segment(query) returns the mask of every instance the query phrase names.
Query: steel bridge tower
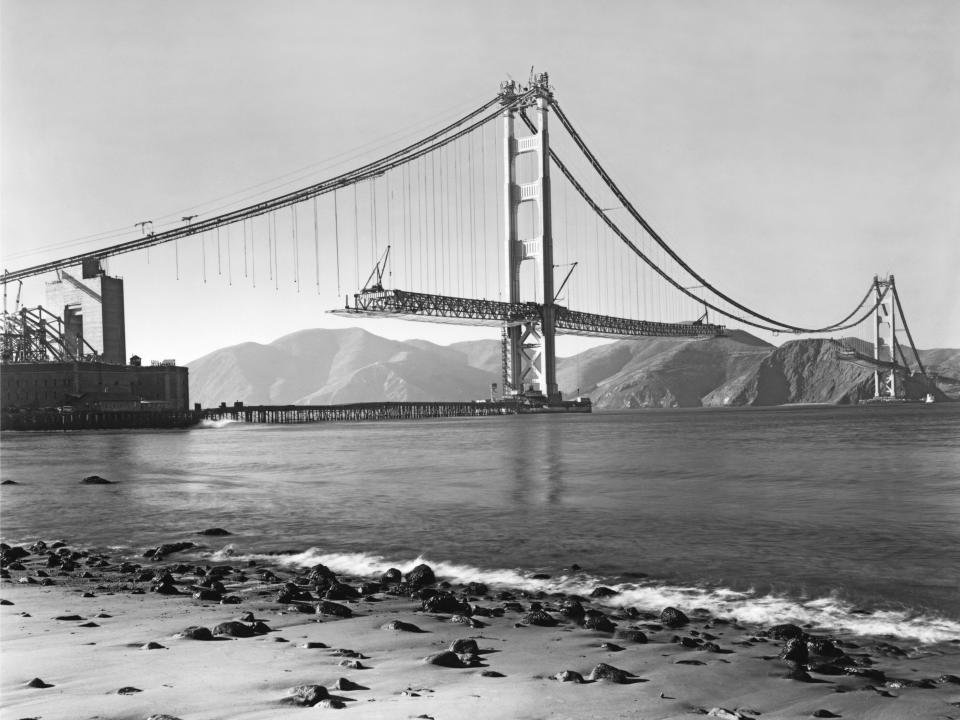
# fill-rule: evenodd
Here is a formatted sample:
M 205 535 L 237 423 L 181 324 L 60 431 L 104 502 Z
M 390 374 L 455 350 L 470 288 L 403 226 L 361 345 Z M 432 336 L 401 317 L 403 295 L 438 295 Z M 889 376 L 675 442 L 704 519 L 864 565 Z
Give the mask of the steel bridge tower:
M 894 276 L 890 274 L 886 280 L 881 280 L 878 275 L 874 277 L 874 290 L 877 303 L 874 312 L 874 359 L 876 363 L 874 374 L 875 399 L 897 397 L 896 366 L 896 351 L 897 347 L 896 334 L 896 316 L 895 309 L 896 297 Z M 886 359 L 880 351 L 885 343 L 889 352 L 889 368 L 884 367 Z M 887 325 L 888 332 L 884 335 L 882 325 Z
M 550 159 L 548 124 L 548 109 L 552 95 L 547 72 L 532 76 L 528 87 L 522 88 L 513 80 L 501 83 L 500 99 L 504 107 L 503 115 L 504 131 L 505 283 L 506 299 L 511 303 L 521 303 L 521 266 L 524 261 L 533 260 L 535 264 L 534 285 L 530 299 L 536 301 L 537 289 L 542 293 L 542 310 L 539 318 L 504 328 L 504 391 L 541 394 L 551 402 L 559 402 L 561 398 L 556 379 L 555 329 L 556 313 L 554 290 L 550 177 L 549 173 Z M 516 107 L 513 103 L 521 90 L 533 90 L 533 103 L 536 109 L 536 133 L 517 138 L 515 134 Z M 524 154 L 533 154 L 535 178 L 528 182 L 517 182 L 517 159 Z M 519 237 L 519 210 L 526 204 L 532 204 L 533 236 L 526 238 Z

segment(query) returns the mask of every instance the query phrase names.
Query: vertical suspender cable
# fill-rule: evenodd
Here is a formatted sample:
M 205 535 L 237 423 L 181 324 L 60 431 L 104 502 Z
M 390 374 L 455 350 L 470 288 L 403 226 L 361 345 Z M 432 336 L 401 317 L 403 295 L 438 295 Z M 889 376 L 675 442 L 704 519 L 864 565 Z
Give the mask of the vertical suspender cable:
M 470 233 L 471 255 L 471 297 L 477 298 L 476 284 L 477 274 L 477 261 L 475 227 L 475 187 L 474 183 L 475 167 L 473 159 L 473 148 L 474 142 L 473 133 L 469 133 L 466 137 L 468 144 L 468 163 L 469 177 L 467 189 L 470 200 Z
M 487 209 L 486 200 L 487 168 L 485 158 L 486 132 L 486 124 L 481 129 L 480 143 L 481 153 L 481 161 L 480 165 L 481 175 L 481 203 L 482 215 L 481 234 L 484 252 L 483 255 L 484 260 L 483 267 L 483 297 L 487 299 L 489 290 L 488 275 L 488 269 L 489 265 L 488 256 L 489 239 L 487 236 Z
M 320 294 L 320 277 L 319 254 L 319 239 L 318 216 L 318 198 L 314 196 L 313 201 L 314 238 L 315 242 L 315 268 L 317 293 Z
M 337 191 L 334 189 L 333 196 L 334 215 L 335 237 L 335 255 L 337 282 L 337 295 L 338 299 L 342 293 L 340 260 L 339 237 L 338 203 L 337 198 Z
M 247 236 L 247 219 L 242 220 L 243 238 L 244 264 L 244 278 L 248 277 L 248 264 L 247 245 L 248 241 Z
M 357 183 L 353 183 L 354 210 L 354 248 L 355 270 L 355 286 L 358 291 L 361 290 L 359 282 L 359 233 L 358 210 L 358 194 Z
M 439 239 L 437 233 L 437 225 L 436 216 L 437 212 L 436 151 L 430 153 L 431 165 L 431 195 L 430 193 L 432 207 L 431 214 L 432 230 L 434 241 L 434 257 L 433 262 L 435 277 L 435 285 L 437 292 L 441 292 L 442 284 L 442 243 Z
M 230 237 L 230 227 L 229 224 L 226 228 L 227 254 L 228 264 L 228 285 L 232 286 L 232 251 Z

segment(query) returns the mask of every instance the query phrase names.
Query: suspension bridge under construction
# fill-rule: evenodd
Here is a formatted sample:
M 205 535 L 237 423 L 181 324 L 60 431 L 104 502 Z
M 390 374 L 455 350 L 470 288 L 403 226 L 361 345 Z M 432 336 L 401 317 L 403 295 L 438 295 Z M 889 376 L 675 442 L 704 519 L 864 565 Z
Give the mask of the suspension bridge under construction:
M 8 289 L 30 277 L 55 274 L 61 282 L 78 284 L 70 269 L 84 267 L 84 277 L 95 277 L 104 259 L 164 246 L 172 250 L 177 280 L 186 257 L 200 256 L 199 272 L 257 286 L 294 282 L 298 292 L 335 283 L 342 302 L 329 312 L 353 318 L 387 318 L 494 327 L 501 330 L 502 396 L 549 408 L 564 407 L 564 389 L 557 385 L 556 337 L 561 334 L 613 337 L 723 337 L 726 323 L 784 334 L 848 334 L 841 341 L 843 358 L 873 369 L 876 399 L 900 397 L 900 377 L 925 373 L 906 319 L 893 275 L 868 279 L 866 291 L 839 320 L 804 326 L 758 311 L 721 290 L 676 253 L 608 173 L 560 105 L 546 73 L 531 74 L 528 83 L 502 82 L 497 94 L 467 114 L 405 147 L 319 182 L 206 217 L 198 214 L 136 223 L 137 236 L 96 249 L 4 273 L 3 362 L 104 361 L 107 350 L 72 320 L 69 307 L 19 307 L 7 311 Z M 563 134 L 551 136 L 550 118 L 558 121 Z

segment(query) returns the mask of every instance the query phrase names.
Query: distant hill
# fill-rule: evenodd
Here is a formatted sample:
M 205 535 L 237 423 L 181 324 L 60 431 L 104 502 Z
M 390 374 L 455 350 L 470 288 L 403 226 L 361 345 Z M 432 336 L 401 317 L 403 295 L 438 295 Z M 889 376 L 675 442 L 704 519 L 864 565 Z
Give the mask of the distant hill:
M 499 382 L 499 373 L 492 374 L 471 366 L 465 353 L 421 341 L 403 342 L 388 340 L 357 328 L 304 330 L 280 338 L 268 344 L 248 343 L 222 348 L 189 363 L 191 401 L 200 403 L 205 407 L 238 401 L 248 404 L 333 404 L 387 400 L 461 400 L 488 397 L 491 382 Z
M 392 341 L 357 328 L 304 330 L 280 338 L 268 344 L 245 343 L 220 349 L 189 363 L 192 401 L 207 407 L 240 400 L 247 404 L 333 404 L 390 400 L 462 400 L 488 397 L 491 383 L 501 384 L 501 344 L 497 339 L 472 341 L 443 346 L 422 340 Z M 775 347 L 743 331 L 734 330 L 722 338 L 630 338 L 590 349 L 573 357 L 557 359 L 558 384 L 568 398 L 578 394 L 590 397 L 596 408 L 680 407 L 736 405 L 771 405 L 803 402 L 848 403 L 873 396 L 873 370 L 845 361 L 833 340 L 797 340 Z M 941 390 L 960 389 L 960 350 L 928 350 L 920 353 L 929 373 L 939 374 Z M 911 383 L 907 389 L 918 397 L 930 389 Z M 861 350 L 871 353 L 868 343 Z

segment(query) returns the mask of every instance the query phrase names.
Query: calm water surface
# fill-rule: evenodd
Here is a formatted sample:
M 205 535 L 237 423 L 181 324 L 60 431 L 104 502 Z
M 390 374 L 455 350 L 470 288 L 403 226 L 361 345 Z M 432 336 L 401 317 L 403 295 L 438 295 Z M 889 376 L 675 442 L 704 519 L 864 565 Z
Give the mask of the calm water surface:
M 747 620 L 798 620 L 861 631 L 885 632 L 932 641 L 960 637 L 960 403 L 928 406 L 667 410 L 383 423 L 274 426 L 236 424 L 187 430 L 3 434 L 1 475 L 20 484 L 2 488 L 1 533 L 6 542 L 63 537 L 76 544 L 111 547 L 137 554 L 161 542 L 197 538 L 196 531 L 218 525 L 235 533 L 231 538 L 203 538 L 206 553 L 221 551 L 242 557 L 291 550 L 290 564 L 323 562 L 343 572 L 378 572 L 392 565 L 405 569 L 420 556 L 454 579 L 483 579 L 535 589 L 589 592 L 600 581 L 623 591 L 615 602 L 655 608 L 666 602 L 705 607 Z M 80 477 L 96 473 L 118 482 L 109 486 L 80 485 Z M 538 571 L 551 574 L 551 580 L 531 580 Z

